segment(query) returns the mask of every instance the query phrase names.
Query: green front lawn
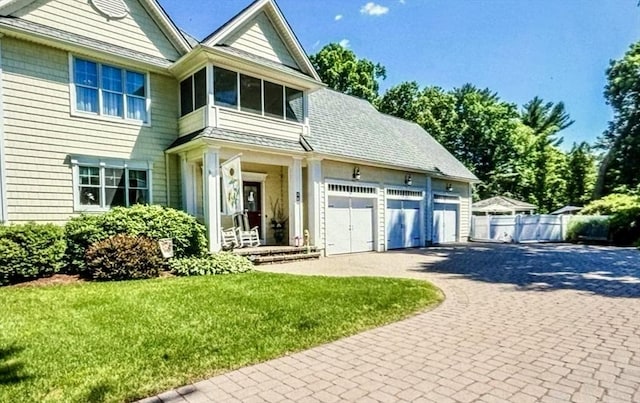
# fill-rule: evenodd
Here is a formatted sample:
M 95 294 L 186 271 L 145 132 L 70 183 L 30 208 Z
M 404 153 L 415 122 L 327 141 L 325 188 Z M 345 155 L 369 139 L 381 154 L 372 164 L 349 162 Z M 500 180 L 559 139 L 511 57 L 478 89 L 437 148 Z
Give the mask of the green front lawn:
M 440 292 L 428 283 L 409 280 L 374 278 L 335 278 L 292 276 L 261 273 L 240 275 L 163 279 L 115 283 L 88 283 L 60 286 L 0 289 L 0 402 L 45 401 L 81 402 L 120 401 L 145 397 L 229 370 L 297 351 L 405 317 L 411 313 L 437 303 L 442 299 Z

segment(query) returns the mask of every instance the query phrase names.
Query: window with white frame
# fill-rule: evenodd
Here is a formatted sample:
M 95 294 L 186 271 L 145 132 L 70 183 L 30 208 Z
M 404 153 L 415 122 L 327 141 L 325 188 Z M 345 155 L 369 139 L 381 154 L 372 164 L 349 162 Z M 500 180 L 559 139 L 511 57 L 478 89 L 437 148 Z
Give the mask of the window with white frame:
M 73 57 L 73 83 L 75 91 L 75 111 L 113 118 L 117 118 L 148 123 L 148 101 L 149 93 L 146 74 L 92 61 Z
M 214 88 L 214 102 L 216 106 L 228 107 L 246 112 L 283 120 L 301 123 L 304 121 L 304 95 L 303 91 L 218 67 L 214 66 L 213 70 L 214 74 L 213 80 Z
M 136 204 L 144 204 L 151 203 L 151 189 L 150 184 L 151 168 L 149 163 L 138 161 L 104 160 L 87 157 L 72 158 L 74 181 L 74 197 L 76 210 L 102 210 L 118 206 L 130 206 Z

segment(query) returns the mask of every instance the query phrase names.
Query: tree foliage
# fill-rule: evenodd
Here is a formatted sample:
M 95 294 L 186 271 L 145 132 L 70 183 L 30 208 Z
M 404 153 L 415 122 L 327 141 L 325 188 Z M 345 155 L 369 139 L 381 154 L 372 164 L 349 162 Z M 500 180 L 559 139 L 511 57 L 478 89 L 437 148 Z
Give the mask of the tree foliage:
M 597 172 L 596 169 L 596 158 L 591 149 L 591 146 L 585 142 L 578 144 L 574 143 L 572 148 L 567 155 L 567 204 L 582 206 L 588 203 L 592 197 L 595 185 Z
M 475 199 L 501 195 L 509 196 L 536 204 L 543 213 L 570 203 L 583 204 L 589 201 L 594 179 L 594 158 L 587 144 L 577 146 L 568 154 L 559 149 L 562 139 L 558 134 L 573 123 L 562 102 L 547 102 L 536 96 L 519 111 L 516 105 L 503 100 L 495 92 L 468 84 L 448 91 L 434 85 L 421 88 L 416 81 L 404 82 L 390 88 L 380 98 L 374 98 L 378 90 L 376 78 L 384 75 L 384 68 L 365 59 L 358 59 L 353 52 L 332 43 L 310 58 L 325 82 L 334 89 L 368 99 L 382 112 L 418 123 L 478 177 L 483 182 L 476 187 Z
M 333 89 L 347 94 L 356 96 L 373 102 L 378 96 L 379 86 L 378 79 L 386 79 L 386 71 L 385 67 L 378 63 L 376 64 L 364 58 L 358 59 L 354 52 L 336 43 L 332 43 L 325 46 L 317 53 L 309 57 L 312 64 L 318 73 L 323 82 Z
M 637 169 L 640 165 L 640 42 L 632 45 L 622 58 L 611 62 L 607 71 L 607 83 L 604 94 L 608 104 L 613 108 L 614 116 L 599 143 L 600 147 L 607 151 L 601 165 L 596 191 L 597 195 L 609 194 L 618 188 L 623 187 L 634 189 L 640 185 L 640 176 Z

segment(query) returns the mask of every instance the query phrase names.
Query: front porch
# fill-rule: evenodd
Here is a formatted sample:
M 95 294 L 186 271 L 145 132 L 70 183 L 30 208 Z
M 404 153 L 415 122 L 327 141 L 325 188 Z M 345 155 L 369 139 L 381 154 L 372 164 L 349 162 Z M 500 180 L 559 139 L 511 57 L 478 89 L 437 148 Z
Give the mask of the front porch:
M 182 201 L 183 209 L 206 225 L 211 253 L 221 250 L 221 239 L 220 230 L 234 227 L 233 217 L 234 213 L 225 213 L 223 195 L 221 165 L 239 155 L 241 171 L 242 211 L 247 214 L 250 227 L 257 227 L 261 246 L 289 246 L 304 245 L 304 229 L 309 229 L 310 245 L 315 245 L 319 237 L 319 208 L 317 186 L 308 186 L 309 182 L 319 181 L 320 172 L 319 161 L 309 163 L 300 156 L 276 154 L 249 150 L 212 146 L 207 144 L 179 152 Z

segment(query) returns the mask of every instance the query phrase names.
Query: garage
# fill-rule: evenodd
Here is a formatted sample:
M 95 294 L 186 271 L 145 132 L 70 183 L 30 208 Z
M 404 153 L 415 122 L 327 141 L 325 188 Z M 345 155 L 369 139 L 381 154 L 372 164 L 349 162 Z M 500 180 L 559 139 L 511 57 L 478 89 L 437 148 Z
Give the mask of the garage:
M 421 192 L 411 191 L 395 191 L 390 189 L 387 190 L 386 225 L 387 249 L 399 249 L 417 247 L 423 246 L 421 225 L 422 219 L 421 207 L 423 195 Z M 388 198 L 393 196 L 406 198 Z
M 374 236 L 375 198 L 350 194 L 351 195 L 328 195 L 326 223 L 326 255 L 374 251 Z M 358 188 L 353 185 L 346 188 Z M 371 194 L 369 190 L 364 195 Z
M 457 242 L 459 209 L 459 198 L 446 198 L 437 196 L 434 198 L 433 219 L 433 243 L 437 244 Z

